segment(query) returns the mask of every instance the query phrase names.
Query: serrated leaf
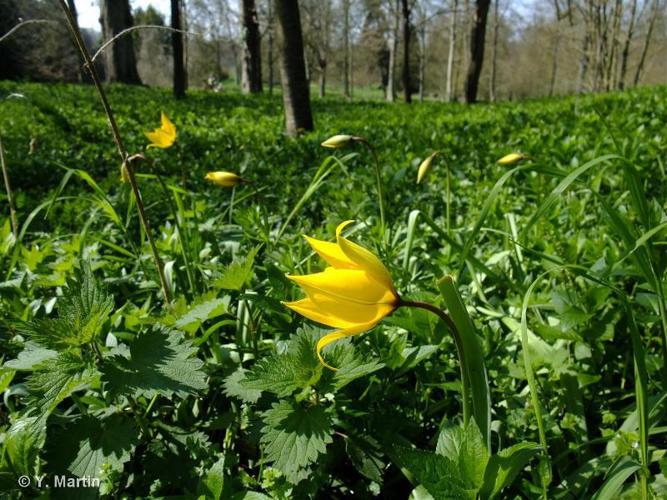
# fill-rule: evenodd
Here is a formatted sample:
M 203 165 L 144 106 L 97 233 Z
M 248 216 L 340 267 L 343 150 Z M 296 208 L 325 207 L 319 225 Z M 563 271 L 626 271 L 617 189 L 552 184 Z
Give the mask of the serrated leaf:
M 189 334 L 193 334 L 199 327 L 202 323 L 206 321 L 224 314 L 227 308 L 228 298 L 214 298 L 203 302 L 196 305 L 190 309 L 184 314 L 177 318 L 173 324 L 174 327 Z
M 413 476 L 415 481 L 422 485 L 435 498 L 441 500 L 460 500 L 467 499 L 474 500 L 476 496 L 476 489 L 469 487 L 467 479 L 461 476 L 460 470 L 454 462 L 443 456 L 432 452 L 396 446 L 393 450 L 393 459 L 399 466 L 408 470 Z
M 333 430 L 329 416 L 322 406 L 315 406 L 303 407 L 293 401 L 281 401 L 273 404 L 272 408 L 263 413 L 262 419 L 265 425 L 262 429 L 261 443 L 265 460 L 284 473 L 287 479 L 294 484 L 307 477 L 311 466 L 326 450 L 326 446 L 333 441 L 332 436 Z
M 281 354 L 274 354 L 258 361 L 239 383 L 244 389 L 270 392 L 280 397 L 285 397 L 296 391 L 300 391 L 316 383 L 322 374 L 322 368 L 315 354 L 315 339 L 304 330 L 300 330 L 290 340 L 287 353 Z
M 138 441 L 139 431 L 132 419 L 119 415 L 114 415 L 108 418 L 100 419 L 88 416 L 79 419 L 49 438 L 47 455 L 48 471 L 54 474 L 61 474 L 68 472 L 79 477 L 101 477 L 107 470 L 122 471 L 124 465 L 131 457 L 131 453 Z
M 101 369 L 104 381 L 112 394 L 142 395 L 151 398 L 156 394 L 168 396 L 175 394 L 182 397 L 207 388 L 206 377 L 202 369 L 204 363 L 195 356 L 196 350 L 191 341 L 184 339 L 183 333 L 163 327 L 156 327 L 137 336 L 130 346 L 130 357 L 114 356 L 106 359 Z
M 531 442 L 523 442 L 499 451 L 498 453 L 490 458 L 487 468 L 485 472 L 484 483 L 481 491 L 482 497 L 496 498 L 505 487 L 510 485 L 521 470 L 525 467 L 532 457 L 536 455 L 541 449 L 541 445 Z
M 225 378 L 223 385 L 225 394 L 232 397 L 236 397 L 244 401 L 251 403 L 257 402 L 261 396 L 261 390 L 246 388 L 242 383 L 245 379 L 245 374 L 248 373 L 244 370 L 240 369 Z
M 60 353 L 56 358 L 46 360 L 35 368 L 35 371 L 28 381 L 28 386 L 31 392 L 37 399 L 34 406 L 41 415 L 47 415 L 53 411 L 59 403 L 76 391 L 86 387 L 95 381 L 99 376 L 98 371 L 73 352 Z
M 253 275 L 253 271 L 254 259 L 260 247 L 254 247 L 243 260 L 231 262 L 224 271 L 222 277 L 217 280 L 215 284 L 215 287 L 230 290 L 241 290 L 247 282 L 249 282 Z
M 11 360 L 4 364 L 5 367 L 21 371 L 29 371 L 42 362 L 56 357 L 58 352 L 41 346 L 33 342 L 28 341 L 24 346 L 24 348 L 18 355 L 16 359 Z
M 19 474 L 33 477 L 36 471 L 36 463 L 39 452 L 43 446 L 46 438 L 46 416 L 34 417 L 29 417 L 23 416 L 14 422 L 6 432 L 4 438 L 4 448 L 15 471 Z
M 205 477 L 201 478 L 198 489 L 198 494 L 203 496 L 208 499 L 220 500 L 223 491 L 225 479 L 224 470 L 225 457 L 224 455 L 219 458 L 207 472 Z

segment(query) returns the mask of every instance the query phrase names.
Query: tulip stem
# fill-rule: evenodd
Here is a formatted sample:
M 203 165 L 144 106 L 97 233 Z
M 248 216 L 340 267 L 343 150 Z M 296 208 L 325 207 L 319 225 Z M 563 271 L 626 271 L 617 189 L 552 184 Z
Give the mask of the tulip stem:
M 9 207 L 12 230 L 15 240 L 18 240 L 19 230 L 12 192 L 4 155 L 4 149 L 0 137 L 0 165 L 2 169 L 6 193 Z
M 467 424 L 470 418 L 470 400 L 468 394 L 469 390 L 468 383 L 462 339 L 460 334 L 455 324 L 448 314 L 443 310 L 431 304 L 424 302 L 399 299 L 398 307 L 411 307 L 423 309 L 431 312 L 440 318 L 450 331 L 455 342 L 459 364 L 461 380 L 461 390 L 463 414 L 464 423 Z
M 137 155 L 130 157 L 124 145 L 113 113 L 100 79 L 89 52 L 84 42 L 80 31 L 66 1 L 60 0 L 60 4 L 65 15 L 69 29 L 80 52 L 85 62 L 86 67 L 96 88 L 100 98 L 110 126 L 113 138 L 122 161 L 122 164 L 126 169 L 136 202 L 140 220 L 147 238 L 160 281 L 165 303 L 170 304 L 170 293 L 163 266 L 156 244 L 151 232 L 150 226 L 134 171 L 133 160 L 137 159 Z
M 383 197 L 382 182 L 381 169 L 377 152 L 370 142 L 364 138 L 355 138 L 360 142 L 364 144 L 370 151 L 373 157 L 376 177 L 378 202 L 379 206 L 381 227 L 381 233 L 384 243 L 385 225 L 384 196 Z

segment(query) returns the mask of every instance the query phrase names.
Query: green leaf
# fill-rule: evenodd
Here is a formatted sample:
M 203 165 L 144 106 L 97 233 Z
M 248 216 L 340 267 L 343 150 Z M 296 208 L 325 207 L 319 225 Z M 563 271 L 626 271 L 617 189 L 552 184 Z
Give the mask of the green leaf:
M 258 401 L 261 396 L 261 390 L 253 389 L 249 389 L 242 384 L 246 379 L 246 370 L 240 369 L 232 373 L 232 374 L 225 378 L 223 385 L 225 394 L 229 396 L 238 398 L 249 403 L 254 403 Z
M 56 351 L 43 347 L 33 342 L 29 341 L 25 343 L 24 348 L 18 355 L 17 359 L 11 360 L 4 364 L 4 367 L 22 371 L 29 371 L 33 370 L 35 366 L 49 359 L 55 358 L 58 354 Z
M 37 459 L 39 452 L 43 446 L 46 438 L 46 418 L 42 416 L 38 417 L 29 417 L 23 416 L 13 422 L 6 432 L 4 438 L 4 448 L 7 453 L 10 462 L 17 474 L 32 477 L 37 470 L 36 465 Z
M 208 499 L 220 500 L 225 485 L 224 468 L 225 459 L 224 455 L 219 458 L 207 472 L 205 477 L 201 478 L 198 489 L 198 494 L 203 496 Z
M 287 479 L 295 484 L 309 476 L 310 467 L 326 450 L 326 446 L 333 441 L 332 436 L 333 430 L 330 417 L 322 406 L 312 406 L 304 407 L 293 401 L 282 401 L 273 404 L 272 408 L 263 413 L 262 420 L 265 425 L 261 430 L 262 434 L 260 440 L 265 460 L 284 473 Z
M 228 265 L 223 273 L 222 277 L 217 280 L 215 284 L 215 287 L 230 290 L 240 290 L 249 282 L 253 275 L 253 271 L 254 259 L 260 247 L 254 247 L 242 261 L 235 261 Z
M 200 326 L 203 322 L 219 316 L 226 312 L 229 298 L 214 298 L 203 302 L 196 305 L 190 309 L 184 314 L 174 321 L 173 326 L 178 329 L 184 331 L 189 334 L 193 334 Z
M 322 368 L 315 354 L 315 342 L 313 336 L 301 329 L 290 340 L 288 349 L 285 354 L 274 354 L 258 361 L 239 383 L 241 387 L 247 390 L 254 390 L 270 392 L 280 397 L 285 397 L 295 392 L 310 387 L 318 381 L 322 373 Z
M 29 390 L 38 398 L 34 406 L 41 415 L 47 415 L 53 411 L 61 401 L 68 397 L 74 392 L 86 387 L 98 379 L 99 374 L 95 368 L 87 363 L 81 358 L 72 352 L 60 353 L 56 358 L 46 360 L 36 367 L 35 371 L 28 381 Z
M 504 488 L 510 485 L 518 474 L 541 449 L 540 444 L 529 442 L 524 442 L 499 451 L 496 455 L 492 456 L 485 471 L 484 484 L 481 491 L 481 496 L 485 498 L 496 498 Z
M 89 266 L 84 265 L 82 270 L 76 274 L 75 280 L 68 280 L 63 296 L 58 302 L 57 308 L 58 318 L 39 319 L 17 324 L 17 330 L 44 347 L 56 350 L 62 350 L 87 344 L 96 338 L 105 322 L 108 318 L 113 308 L 113 297 L 107 293 L 100 283 L 96 280 Z
M 104 381 L 112 394 L 126 394 L 134 396 L 141 395 L 151 399 L 157 393 L 168 397 L 174 394 L 182 397 L 207 388 L 205 373 L 202 370 L 203 362 L 195 356 L 196 350 L 191 341 L 184 339 L 183 333 L 163 327 L 157 327 L 152 330 L 139 334 L 130 346 L 130 358 L 118 355 L 106 359 L 101 369 Z
M 592 500 L 613 500 L 619 498 L 619 494 L 626 480 L 641 468 L 640 464 L 628 457 L 624 457 L 613 466 L 612 466 L 602 487 L 593 495 Z
M 477 490 L 469 486 L 467 478 L 462 475 L 456 463 L 444 456 L 431 452 L 398 446 L 393 448 L 393 460 L 399 467 L 404 468 L 411 474 L 416 482 L 420 484 L 436 499 L 451 500 L 475 499 Z
M 131 458 L 131 454 L 139 439 L 139 431 L 132 419 L 121 415 L 114 415 L 108 418 L 103 419 L 86 416 L 79 419 L 56 432 L 54 436 L 50 436 L 47 445 L 47 460 L 49 472 L 53 474 L 62 474 L 68 472 L 79 477 L 100 477 L 110 470 L 118 472 L 122 471 L 123 465 Z

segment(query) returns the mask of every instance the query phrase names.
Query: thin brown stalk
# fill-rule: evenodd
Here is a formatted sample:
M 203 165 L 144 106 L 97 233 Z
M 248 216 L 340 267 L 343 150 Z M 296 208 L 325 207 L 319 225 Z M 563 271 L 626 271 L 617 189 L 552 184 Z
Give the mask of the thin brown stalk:
M 122 161 L 122 165 L 126 169 L 129 181 L 134 194 L 140 219 L 149 244 L 159 277 L 164 297 L 166 303 L 170 303 L 170 294 L 161 259 L 151 232 L 150 226 L 134 171 L 133 161 L 136 157 L 130 157 L 123 143 L 116 121 L 100 79 L 71 12 L 68 7 L 66 0 L 60 0 L 60 4 L 65 14 L 69 28 L 79 50 L 85 61 L 85 65 L 91 77 L 99 95 L 110 126 L 113 138 Z
M 18 231 L 19 231 L 15 207 L 7 168 L 5 159 L 3 143 L 0 136 L 0 165 L 2 170 L 10 214 L 10 218 L 14 237 L 18 239 Z

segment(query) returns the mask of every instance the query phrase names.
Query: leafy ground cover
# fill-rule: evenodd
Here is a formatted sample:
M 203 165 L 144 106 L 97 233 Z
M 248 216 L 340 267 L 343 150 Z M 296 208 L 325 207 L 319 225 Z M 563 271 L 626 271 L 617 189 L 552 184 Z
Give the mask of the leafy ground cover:
M 163 90 L 111 86 L 110 100 L 130 152 L 143 152 L 150 161 L 137 163 L 138 179 L 174 300 L 166 306 L 129 186 L 120 181 L 121 168 L 98 98 L 88 86 L 0 83 L 0 132 L 18 209 L 19 231 L 15 238 L 5 209 L 0 219 L 0 307 L 1 487 L 15 497 L 43 493 L 34 482 L 21 489 L 18 477 L 100 478 L 100 487 L 79 488 L 84 495 L 237 498 L 429 498 L 646 498 L 665 496 L 665 383 L 667 379 L 665 284 L 667 222 L 665 192 L 666 88 L 653 88 L 599 96 L 470 107 L 436 103 L 406 105 L 369 102 L 314 101 L 317 131 L 294 140 L 283 135 L 279 96 L 246 97 L 195 92 L 179 103 Z M 333 373 L 318 362 L 314 345 L 328 330 L 295 314 L 281 304 L 303 295 L 285 274 L 308 274 L 324 267 L 301 235 L 334 241 L 336 225 L 353 218 L 347 236 L 375 252 L 388 267 L 400 296 L 442 305 L 437 280 L 452 275 L 482 347 L 490 391 L 490 438 L 471 420 L 464 424 L 460 371 L 454 343 L 445 325 L 427 311 L 401 308 L 368 333 L 336 343 L 326 351 L 327 362 L 341 369 Z M 360 142 L 338 150 L 323 149 L 319 143 L 338 132 L 362 136 L 378 152 L 387 226 L 380 224 L 373 155 Z M 178 135 L 173 148 L 147 150 L 143 132 L 156 127 L 162 109 L 176 125 Z M 227 190 L 204 180 L 206 171 L 232 170 L 251 182 Z M 434 151 L 440 151 L 423 183 L 416 183 L 418 165 Z M 515 165 L 498 165 L 495 160 L 514 150 L 531 157 Z M 71 491 L 52 489 L 49 495 L 71 497 Z

